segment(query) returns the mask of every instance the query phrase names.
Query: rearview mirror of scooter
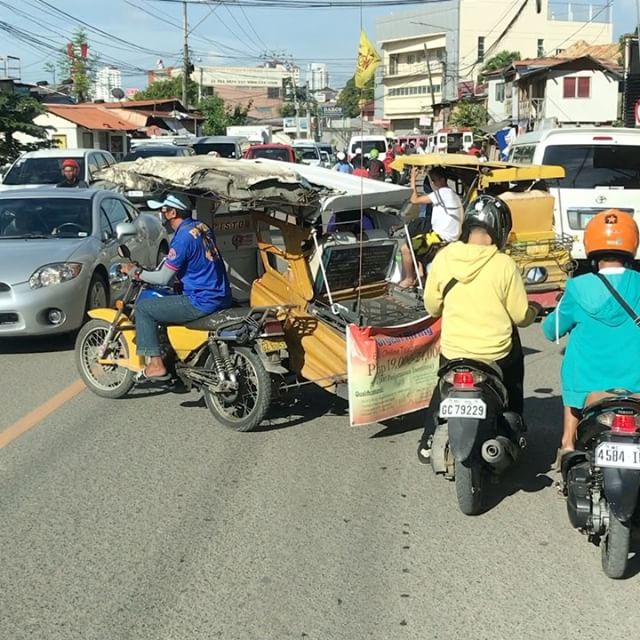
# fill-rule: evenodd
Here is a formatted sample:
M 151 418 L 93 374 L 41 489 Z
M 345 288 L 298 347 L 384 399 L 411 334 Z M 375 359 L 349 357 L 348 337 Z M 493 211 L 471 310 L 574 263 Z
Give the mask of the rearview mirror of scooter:
M 124 259 L 129 260 L 131 259 L 131 254 L 130 250 L 128 246 L 121 243 L 118 247 L 117 252 L 120 257 Z

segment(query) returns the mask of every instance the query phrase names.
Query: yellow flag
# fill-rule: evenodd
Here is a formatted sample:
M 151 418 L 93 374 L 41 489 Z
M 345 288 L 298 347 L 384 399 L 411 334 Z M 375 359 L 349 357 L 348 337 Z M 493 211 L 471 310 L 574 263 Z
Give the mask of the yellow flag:
M 381 61 L 380 56 L 363 31 L 360 33 L 360 40 L 355 77 L 355 83 L 356 87 L 361 89 L 365 87 L 374 74 Z

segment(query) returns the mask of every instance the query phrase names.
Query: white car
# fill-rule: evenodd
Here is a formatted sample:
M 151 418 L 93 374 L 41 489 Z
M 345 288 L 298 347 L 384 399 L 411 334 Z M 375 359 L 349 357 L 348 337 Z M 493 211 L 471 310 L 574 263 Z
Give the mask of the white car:
M 517 137 L 510 147 L 509 161 L 524 164 L 558 165 L 564 167 L 566 174 L 565 178 L 549 182 L 548 186 L 551 194 L 555 197 L 554 224 L 556 232 L 570 235 L 573 239 L 572 257 L 579 261 L 587 261 L 583 243 L 584 230 L 589 220 L 597 213 L 612 208 L 619 209 L 630 214 L 640 223 L 640 129 L 601 127 L 567 127 L 534 131 Z M 640 250 L 636 257 L 640 259 Z
M 382 135 L 358 135 L 351 137 L 348 148 L 348 159 L 350 160 L 356 154 L 356 150 L 360 148 L 364 156 L 368 157 L 372 149 L 377 149 L 379 153 L 379 160 L 384 162 L 390 144 L 386 137 Z
M 4 175 L 0 187 L 0 191 L 21 188 L 29 188 L 46 185 L 54 186 L 63 180 L 62 169 L 62 164 L 65 159 L 75 159 L 80 166 L 79 178 L 89 184 L 95 181 L 94 176 L 99 170 L 107 168 L 116 163 L 115 159 L 108 151 L 96 149 L 49 149 L 24 153 L 15 161 Z
M 314 142 L 294 142 L 293 147 L 296 153 L 299 154 L 303 163 L 313 166 L 324 166 L 324 164 L 320 149 Z

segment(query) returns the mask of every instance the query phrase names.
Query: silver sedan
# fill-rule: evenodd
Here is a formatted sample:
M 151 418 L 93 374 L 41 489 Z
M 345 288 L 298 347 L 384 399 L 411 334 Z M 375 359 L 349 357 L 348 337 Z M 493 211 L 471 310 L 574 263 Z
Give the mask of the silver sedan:
M 133 258 L 144 265 L 156 265 L 168 249 L 168 237 L 157 216 L 141 213 L 121 195 L 110 191 L 87 189 L 38 188 L 0 193 L 0 337 L 53 334 L 73 331 L 81 326 L 89 309 L 108 306 L 123 292 L 124 283 L 120 277 L 113 277 L 121 260 L 117 252 L 119 242 L 116 228 L 120 225 L 135 225 L 135 235 L 126 235 L 124 243 L 128 245 Z

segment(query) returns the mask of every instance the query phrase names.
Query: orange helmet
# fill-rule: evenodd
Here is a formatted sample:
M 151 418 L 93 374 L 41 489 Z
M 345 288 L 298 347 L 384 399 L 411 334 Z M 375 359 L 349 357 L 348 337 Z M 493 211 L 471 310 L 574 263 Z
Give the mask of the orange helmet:
M 597 257 L 597 254 L 612 253 L 620 253 L 635 258 L 639 243 L 639 232 L 637 224 L 630 214 L 616 209 L 609 209 L 596 214 L 588 223 L 585 229 L 583 241 L 587 257 Z

